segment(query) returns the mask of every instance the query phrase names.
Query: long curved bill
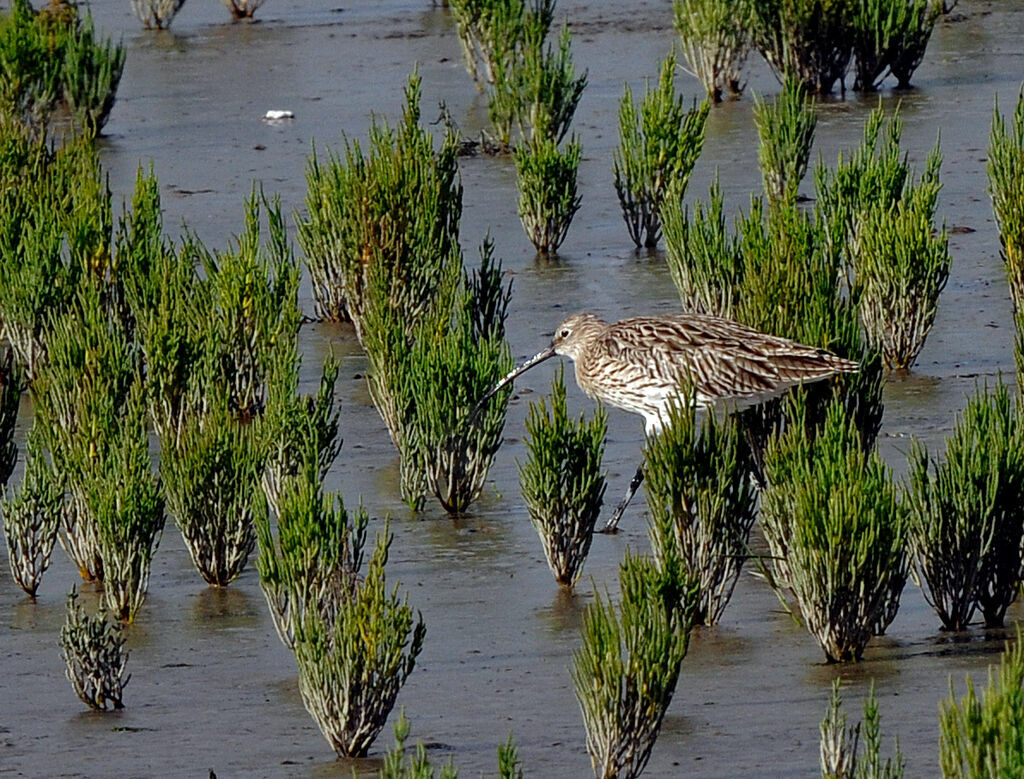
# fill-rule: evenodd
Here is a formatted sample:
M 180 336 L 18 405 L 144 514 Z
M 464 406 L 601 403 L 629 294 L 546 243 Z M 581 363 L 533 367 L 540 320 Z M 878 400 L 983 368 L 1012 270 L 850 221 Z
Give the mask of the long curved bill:
M 511 383 L 520 375 L 529 369 L 555 355 L 554 347 L 549 347 L 539 353 L 511 371 L 483 396 L 477 404 L 472 413 L 474 417 L 489 399 L 490 399 L 506 386 Z

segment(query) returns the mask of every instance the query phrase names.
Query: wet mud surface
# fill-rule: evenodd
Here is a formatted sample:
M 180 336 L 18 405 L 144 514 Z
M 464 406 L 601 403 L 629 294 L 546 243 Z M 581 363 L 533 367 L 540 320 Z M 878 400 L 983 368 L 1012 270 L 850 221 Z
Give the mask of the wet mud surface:
M 342 133 L 364 138 L 371 113 L 397 117 L 407 76 L 416 62 L 423 77 L 423 117 L 431 122 L 443 100 L 466 135 L 477 135 L 486 122 L 486 104 L 465 73 L 449 13 L 425 0 L 357 0 L 348 4 L 271 0 L 258 13 L 259 23 L 229 25 L 219 2 L 189 0 L 169 33 L 143 34 L 124 0 L 97 0 L 92 6 L 101 30 L 123 38 L 129 50 L 126 71 L 101 149 L 117 201 L 130 192 L 138 166 L 152 164 L 161 184 L 167 230 L 175 235 L 185 223 L 211 246 L 222 247 L 242 225 L 244 200 L 256 180 L 290 212 L 302 209 L 309 149 L 340 149 Z M 596 588 L 614 590 L 624 550 L 647 548 L 644 501 L 634 501 L 617 536 L 596 538 L 576 595 L 558 592 L 519 496 L 516 468 L 528 400 L 548 390 L 553 365 L 548 364 L 522 378 L 487 490 L 471 516 L 452 521 L 433 505 L 413 516 L 398 499 L 397 456 L 364 388 L 367 365 L 350 331 L 330 325 L 305 325 L 302 334 L 305 388 L 312 389 L 326 351 L 341 355 L 342 452 L 327 481 L 351 506 L 362 500 L 380 531 L 388 514 L 395 537 L 388 577 L 402 584 L 428 624 L 426 647 L 398 703 L 437 764 L 452 754 L 464 777 L 495 773 L 497 745 L 513 733 L 529 776 L 586 776 L 590 767 L 568 670 L 582 612 Z M 176 528 L 169 522 L 154 564 L 148 599 L 131 634 L 126 710 L 101 716 L 84 710 L 64 676 L 57 643 L 66 594 L 78 577 L 59 548 L 35 603 L 26 601 L 5 569 L 0 574 L 0 774 L 20 776 L 217 776 L 345 776 L 374 774 L 392 738 L 389 724 L 366 761 L 337 761 L 300 703 L 293 658 L 274 633 L 253 566 L 222 592 L 207 588 L 192 566 Z M 876 681 L 887 750 L 898 734 L 910 777 L 937 774 L 938 703 L 970 673 L 980 682 L 1008 633 L 977 628 L 960 635 L 945 635 L 916 585 L 908 584 L 898 617 L 857 666 L 827 666 L 812 637 L 786 614 L 765 584 L 745 571 L 719 628 L 696 630 L 647 776 L 808 776 L 817 773 L 818 733 L 833 677 L 842 676 L 848 714 L 856 719 L 872 678 Z M 1024 71 L 1024 1 L 965 3 L 937 29 L 912 91 L 879 95 L 889 109 L 902 102 L 904 146 L 919 164 L 940 135 L 944 158 L 939 212 L 951 229 L 952 270 L 934 329 L 913 373 L 890 381 L 880 451 L 900 474 L 913 436 L 938 447 L 975 384 L 1013 371 L 1010 306 L 987 189 L 985 152 L 994 101 L 1011 111 Z M 610 173 L 623 82 L 640 90 L 673 42 L 670 13 L 662 3 L 561 2 L 557 11 L 573 21 L 575 61 L 591 75 L 573 128 L 583 142 L 582 204 L 558 262 L 538 261 L 518 222 L 513 164 L 507 159 L 476 157 L 461 161 L 466 200 L 461 235 L 470 262 L 488 230 L 515 282 L 508 333 L 517 359 L 538 351 L 563 315 L 586 308 L 611 318 L 674 310 L 679 304 L 661 254 L 635 255 L 620 216 Z M 687 195 L 703 199 L 717 170 L 730 211 L 745 207 L 760 185 L 750 92 L 773 95 L 779 88 L 763 64 L 751 57 L 748 95 L 712 111 L 705 148 Z M 830 161 L 859 140 L 864 118 L 880 97 L 852 95 L 820 106 L 815 153 Z M 640 459 L 641 420 L 612 409 L 606 458 L 610 504 L 616 501 Z M 259 120 L 267 109 L 292 109 L 295 121 L 272 125 Z M 572 385 L 569 411 L 592 407 Z M 682 90 L 697 95 L 696 81 L 679 80 Z M 19 433 L 23 438 L 31 412 L 26 403 Z M 302 303 L 314 311 L 307 282 Z M 1009 623 L 1024 616 L 1015 604 Z

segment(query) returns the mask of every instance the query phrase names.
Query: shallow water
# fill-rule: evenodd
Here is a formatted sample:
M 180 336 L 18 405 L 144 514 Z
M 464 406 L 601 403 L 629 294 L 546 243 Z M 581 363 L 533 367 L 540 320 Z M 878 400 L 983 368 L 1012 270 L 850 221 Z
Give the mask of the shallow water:
M 423 0 L 358 0 L 348 5 L 271 0 L 258 13 L 259 23 L 230 25 L 219 2 L 190 0 L 167 33 L 144 33 L 123 0 L 98 0 L 92 7 L 101 30 L 123 38 L 129 50 L 126 74 L 101 148 L 117 199 L 129 194 L 138 166 L 152 164 L 160 180 L 167 228 L 174 235 L 184 222 L 211 246 L 221 247 L 242 227 L 243 202 L 256 180 L 291 212 L 302 208 L 305 163 L 312 145 L 337 150 L 343 133 L 364 138 L 371 112 L 397 117 L 408 73 L 417 62 L 423 78 L 423 117 L 432 122 L 442 100 L 467 135 L 486 124 L 486 106 L 465 72 L 448 12 Z M 340 354 L 343 451 L 328 480 L 352 505 L 361 499 L 379 530 L 389 513 L 395 537 L 388 576 L 402 583 L 427 623 L 427 645 L 398 702 L 438 763 L 451 753 L 466 777 L 495 772 L 495 747 L 513 733 L 529 776 L 585 776 L 590 769 L 568 669 L 583 609 L 596 586 L 613 589 L 624 550 L 647 548 L 644 500 L 634 502 L 617 537 L 596 537 L 577 595 L 565 596 L 554 583 L 520 499 L 515 467 L 529 394 L 547 392 L 553 366 L 547 363 L 520 380 L 489 487 L 470 517 L 452 521 L 435 506 L 412 516 L 398 498 L 397 457 L 365 391 L 366 362 L 348 330 L 314 324 L 303 328 L 304 383 L 311 390 L 324 353 Z M 34 604 L 25 600 L 6 572 L 0 575 L 0 643 L 5 659 L 0 716 L 0 773 L 30 776 L 206 776 L 345 776 L 372 772 L 392 739 L 389 725 L 367 761 L 337 761 L 303 708 L 296 688 L 294 660 L 275 635 L 252 567 L 225 591 L 209 590 L 194 570 L 176 529 L 169 523 L 154 565 L 148 600 L 131 632 L 126 710 L 103 716 L 84 711 L 64 677 L 56 641 L 66 594 L 78 577 L 59 549 Z M 871 680 L 876 680 L 887 750 L 898 734 L 910 777 L 937 773 L 938 703 L 969 672 L 979 681 L 1001 647 L 1005 631 L 944 635 L 917 587 L 909 583 L 898 618 L 857 666 L 829 667 L 808 632 L 793 623 L 764 583 L 744 573 L 719 628 L 696 630 L 647 776 L 813 775 L 817 771 L 818 731 L 834 676 L 844 677 L 848 713 L 855 718 Z M 953 271 L 932 333 L 913 374 L 889 382 L 881 451 L 899 473 L 912 435 L 938 447 L 976 383 L 1012 371 L 1012 324 L 985 174 L 985 151 L 994 100 L 1011 111 L 1024 69 L 1024 1 L 966 3 L 938 27 L 911 92 L 879 96 L 888 108 L 903 102 L 904 146 L 919 164 L 940 134 L 944 159 L 939 211 L 952 229 Z M 512 162 L 480 156 L 461 161 L 466 203 L 461 236 L 469 258 L 489 230 L 515 284 L 508 332 L 517 359 L 538 351 L 565 313 L 587 308 L 611 318 L 671 310 L 679 304 L 660 254 L 636 256 L 621 220 L 610 174 L 623 81 L 640 90 L 673 42 L 670 13 L 661 2 L 561 1 L 558 10 L 573 21 L 575 60 L 591 74 L 574 126 L 583 143 L 582 204 L 558 262 L 538 261 L 518 222 Z M 750 92 L 771 95 L 779 88 L 764 66 L 752 58 L 747 96 L 712 111 L 705 150 L 690 184 L 689 198 L 704 197 L 717 170 L 730 210 L 745 206 L 759 185 Z M 826 162 L 859 140 L 864 118 L 878 98 L 853 95 L 820 106 L 816 145 Z M 643 430 L 638 419 L 612 409 L 608 441 L 609 503 L 619 498 L 639 458 Z M 259 119 L 268 108 L 292 109 L 296 120 L 271 126 Z M 592 407 L 571 385 L 570 410 Z M 696 95 L 696 81 L 680 80 L 683 89 Z M 302 305 L 313 313 L 307 284 Z

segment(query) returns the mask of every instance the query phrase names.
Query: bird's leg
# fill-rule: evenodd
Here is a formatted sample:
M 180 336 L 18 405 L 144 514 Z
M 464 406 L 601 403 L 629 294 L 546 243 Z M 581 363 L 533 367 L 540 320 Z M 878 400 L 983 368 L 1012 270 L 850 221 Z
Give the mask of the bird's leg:
M 643 463 L 638 467 L 631 481 L 626 495 L 616 508 L 611 518 L 605 526 L 600 532 L 605 533 L 613 533 L 617 532 L 617 525 L 620 520 L 622 515 L 636 493 L 644 478 Z

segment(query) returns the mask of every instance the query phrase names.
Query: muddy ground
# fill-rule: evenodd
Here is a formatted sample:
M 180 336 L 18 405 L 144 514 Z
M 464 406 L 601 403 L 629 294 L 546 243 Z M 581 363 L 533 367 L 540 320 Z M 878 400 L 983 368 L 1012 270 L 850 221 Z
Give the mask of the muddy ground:
M 407 76 L 417 62 L 423 79 L 423 117 L 432 122 L 443 100 L 467 136 L 486 125 L 486 104 L 466 74 L 448 11 L 425 0 L 355 0 L 349 4 L 269 0 L 252 24 L 231 24 L 215 0 L 188 0 L 169 33 L 142 32 L 126 0 L 98 0 L 92 6 L 100 28 L 128 46 L 126 73 L 101 147 L 117 201 L 129 194 L 138 166 L 152 164 L 160 182 L 169 233 L 186 224 L 212 247 L 223 247 L 242 226 L 243 202 L 255 180 L 292 212 L 302 209 L 310 147 L 339 150 L 342 133 L 364 138 L 371 112 L 397 117 Z M 452 754 L 464 777 L 495 773 L 495 747 L 513 733 L 529 776 L 585 776 L 590 769 L 568 669 L 583 610 L 596 587 L 613 589 L 624 550 L 647 548 L 644 501 L 633 503 L 617 537 L 597 536 L 575 596 L 558 591 L 519 497 L 516 468 L 528 399 L 548 390 L 551 363 L 521 379 L 488 489 L 469 517 L 453 520 L 433 506 L 414 516 L 399 500 L 396 454 L 365 390 L 366 363 L 350 331 L 331 325 L 306 325 L 302 333 L 305 385 L 312 389 L 325 352 L 341 354 L 342 452 L 327 481 L 351 506 L 362 500 L 380 530 L 388 514 L 395 537 L 388 577 L 402 585 L 428 625 L 426 647 L 398 702 L 437 763 Z M 392 738 L 389 724 L 366 761 L 337 761 L 300 702 L 293 658 L 274 633 L 253 567 L 224 591 L 208 589 L 194 570 L 177 531 L 169 522 L 154 564 L 149 597 L 130 635 L 130 680 L 122 713 L 100 715 L 84 710 L 64 676 L 56 642 L 66 594 L 78 577 L 59 548 L 35 603 L 25 599 L 5 570 L 0 576 L 0 700 L 0 774 L 24 776 L 207 776 L 346 776 L 373 773 Z M 648 768 L 647 776 L 809 776 L 818 770 L 818 732 L 833 677 L 842 676 L 850 715 L 856 717 L 871 680 L 876 681 L 887 750 L 898 734 L 910 777 L 937 773 L 938 702 L 970 672 L 979 682 L 999 653 L 1006 631 L 945 634 L 915 584 L 908 584 L 899 616 L 858 665 L 827 666 L 813 638 L 786 614 L 765 584 L 745 572 L 719 627 L 695 630 L 671 708 Z M 829 162 L 859 140 L 864 119 L 879 98 L 889 109 L 902 102 L 905 147 L 918 165 L 939 136 L 944 157 L 939 212 L 952 232 L 953 269 L 932 334 L 913 373 L 889 382 L 880 450 L 900 474 L 912 436 L 939 445 L 975 384 L 1013 370 L 1010 306 L 987 189 L 984 161 L 994 101 L 1011 111 L 1024 71 L 1024 2 L 965 2 L 937 28 L 912 91 L 830 100 L 820 106 L 815 152 Z M 573 126 L 583 145 L 582 204 L 558 262 L 537 259 L 518 222 L 512 161 L 482 156 L 462 160 L 465 204 L 461 238 L 471 260 L 488 230 L 515 284 L 508 332 L 517 360 L 540 350 L 563 315 L 586 308 L 610 318 L 674 310 L 679 304 L 660 253 L 635 254 L 620 216 L 610 171 L 623 83 L 640 91 L 674 41 L 667 4 L 560 1 L 557 12 L 573 22 L 575 60 L 591 77 Z M 716 171 L 733 213 L 760 187 L 751 92 L 772 96 L 779 87 L 762 62 L 752 56 L 747 95 L 712 110 L 705 149 L 687 195 L 703 199 Z M 618 499 L 641 455 L 641 420 L 612 410 L 606 458 L 610 504 Z M 267 109 L 294 110 L 295 120 L 272 125 L 259 120 Z M 572 385 L 569 410 L 593 407 Z M 697 96 L 697 82 L 682 75 L 679 88 Z M 26 404 L 18 435 L 25 435 L 31 411 Z M 307 282 L 302 306 L 314 312 Z

